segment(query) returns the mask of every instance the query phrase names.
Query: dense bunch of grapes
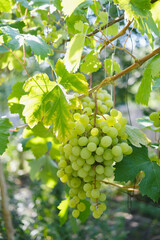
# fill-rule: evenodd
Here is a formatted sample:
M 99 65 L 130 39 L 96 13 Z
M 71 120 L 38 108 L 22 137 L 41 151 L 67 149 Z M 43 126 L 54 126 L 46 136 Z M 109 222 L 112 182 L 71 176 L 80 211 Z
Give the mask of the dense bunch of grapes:
M 104 202 L 106 198 L 105 193 L 101 192 L 101 187 L 103 180 L 114 176 L 114 167 L 115 162 L 119 162 L 123 159 L 123 155 L 128 155 L 132 153 L 132 149 L 127 142 L 127 137 L 125 126 L 127 122 L 126 118 L 123 117 L 121 113 L 115 109 L 110 110 L 110 116 L 108 113 L 113 104 L 111 97 L 105 90 L 99 90 L 96 96 L 96 102 L 95 100 L 95 96 L 82 98 L 82 102 L 83 108 L 75 113 L 74 114 L 74 126 L 72 131 L 72 135 L 69 141 L 61 147 L 61 157 L 57 174 L 61 181 L 65 183 L 66 182 L 70 188 L 69 193 L 71 197 L 69 204 L 71 208 L 75 208 L 72 213 L 73 217 L 78 217 L 80 213 L 84 211 L 86 207 L 83 201 L 85 198 L 89 198 L 91 202 L 91 206 L 90 208 L 95 218 L 99 218 L 106 208 Z
M 152 120 L 153 121 L 153 125 L 156 127 L 160 127 L 160 110 L 157 112 L 152 112 L 149 117 L 151 121 Z

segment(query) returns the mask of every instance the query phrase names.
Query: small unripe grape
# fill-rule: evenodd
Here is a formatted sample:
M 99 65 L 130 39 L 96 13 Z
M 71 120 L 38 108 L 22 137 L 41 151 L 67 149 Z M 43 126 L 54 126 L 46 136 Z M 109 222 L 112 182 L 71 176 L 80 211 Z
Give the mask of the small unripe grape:
M 96 151 L 97 147 L 97 145 L 95 143 L 91 142 L 89 144 L 88 142 L 87 149 L 91 152 L 92 152 Z
M 99 132 L 98 128 L 93 128 L 91 131 L 91 135 L 93 136 L 97 136 Z
M 112 177 L 113 175 L 113 168 L 109 166 L 106 166 L 104 170 L 104 173 L 106 177 Z
M 90 191 L 92 189 L 92 185 L 89 183 L 85 183 L 87 184 L 84 184 L 83 188 L 85 192 Z
M 99 190 L 97 189 L 92 189 L 91 192 L 91 196 L 94 198 L 99 198 L 100 194 Z
M 103 113 L 107 113 L 109 111 L 107 106 L 103 105 L 101 105 L 100 108 L 100 112 Z
M 158 118 L 159 120 L 159 116 L 158 112 L 152 112 L 149 116 L 149 118 L 153 121 L 157 120 Z
M 86 159 L 87 159 L 91 157 L 91 152 L 86 148 L 88 147 L 86 147 L 82 149 L 80 154 L 81 158 Z
M 78 188 L 81 184 L 81 179 L 79 178 L 72 178 L 71 181 L 71 186 L 74 188 Z
M 72 154 L 77 157 L 80 155 L 81 149 L 79 146 L 74 146 L 72 149 Z
M 65 168 L 67 166 L 67 162 L 64 160 L 60 160 L 60 163 L 59 161 L 58 165 L 60 168 Z
M 106 194 L 104 193 L 100 193 L 99 201 L 100 200 L 101 201 L 105 201 L 106 199 Z
M 78 196 L 80 200 L 84 200 L 86 197 L 86 195 L 84 191 L 82 190 L 81 189 L 78 193 Z
M 116 109 L 112 109 L 110 112 L 110 115 L 113 117 L 117 117 L 118 115 L 118 111 Z
M 72 208 L 75 208 L 76 207 L 76 203 L 72 198 L 69 202 L 69 206 Z
M 68 174 L 72 173 L 73 171 L 73 170 L 71 165 L 69 165 L 65 168 L 65 172 Z
M 77 163 L 78 162 L 72 162 L 72 166 L 73 170 L 77 171 L 81 168 L 80 167 Z
M 81 202 L 77 205 L 77 209 L 81 212 L 85 211 L 86 207 L 86 205 L 82 202 Z
M 78 209 L 77 211 L 76 209 L 72 211 L 72 215 L 74 218 L 78 218 L 80 213 Z
M 91 165 L 89 165 L 86 163 L 83 165 L 83 169 L 87 172 L 91 169 Z
M 96 173 L 101 174 L 105 173 L 104 172 L 104 167 L 101 165 L 97 165 L 95 169 L 96 171 Z
M 105 137 L 102 137 L 101 141 L 101 145 L 104 147 L 109 147 L 112 143 L 112 138 L 108 136 L 103 136 Z
M 72 162 L 76 161 L 77 157 L 75 155 L 71 154 L 69 157 L 69 160 Z
M 99 144 L 99 140 L 98 137 L 94 136 L 90 136 L 89 138 L 89 142 L 94 142 L 97 146 Z
M 64 177 L 65 172 L 64 174 L 64 171 L 61 169 L 57 171 L 57 175 L 60 179 L 63 175 Z
M 91 205 L 90 208 L 91 211 L 95 211 L 96 209 L 96 205 Z
M 113 156 L 111 149 L 107 149 L 104 151 L 103 158 L 106 160 L 110 160 L 114 157 Z
M 74 120 L 79 120 L 80 118 L 80 114 L 79 113 L 75 113 L 73 116 Z
M 106 99 L 105 104 L 108 108 L 111 108 L 113 105 L 113 101 L 111 100 L 107 100 Z
M 88 142 L 88 138 L 84 136 L 82 138 L 81 136 L 78 140 L 78 144 L 81 146 L 86 146 Z
M 132 147 L 129 146 L 128 149 L 127 153 L 126 151 L 125 153 L 126 155 L 130 155 L 133 151 Z
M 78 170 L 78 175 L 82 178 L 84 178 L 89 174 L 82 168 Z
M 92 109 L 96 108 L 95 107 L 95 103 L 94 102 L 90 102 L 88 106 Z
M 68 176 L 65 174 L 60 178 L 61 182 L 66 183 L 68 180 Z
M 101 214 L 100 215 L 97 211 L 93 211 L 93 217 L 96 219 L 100 218 Z
M 102 129 L 103 133 L 107 134 L 109 132 L 110 128 L 108 126 L 104 126 Z
M 99 163 L 103 162 L 103 157 L 98 155 L 95 155 L 95 158 L 96 162 L 100 162 Z
M 89 123 L 89 117 L 86 115 L 84 114 L 80 116 L 80 121 L 83 125 L 85 128 Z
M 70 144 L 70 145 L 74 146 L 78 145 L 78 139 L 76 138 L 72 138 L 72 140 L 71 138 L 69 142 Z
M 122 156 L 122 150 L 120 146 L 114 146 L 112 149 L 112 154 L 116 157 L 120 156 L 121 154 Z
M 70 155 L 72 151 L 72 145 L 71 144 L 67 144 L 65 145 L 64 145 L 63 149 L 66 154 L 67 151 Z
M 75 126 L 75 130 L 78 135 L 82 135 L 85 131 L 85 126 L 84 128 L 83 124 L 79 123 Z
M 113 138 L 117 137 L 118 133 L 117 129 L 113 127 L 110 127 L 110 128 L 107 134 L 109 136 L 112 138 Z
M 118 121 L 121 125 L 122 126 L 124 127 L 127 123 L 127 119 L 125 117 L 121 117 Z
M 89 107 L 85 107 L 87 108 L 84 108 L 83 112 L 87 115 L 90 116 L 92 113 L 92 109 Z
M 90 165 L 94 164 L 95 160 L 93 156 L 92 156 L 86 160 L 86 163 Z
M 96 150 L 96 154 L 99 155 L 103 155 L 104 151 L 104 148 L 102 147 L 98 147 Z
M 78 158 L 76 162 L 79 167 L 80 165 L 80 167 L 84 165 L 85 161 L 84 159 L 80 158 Z

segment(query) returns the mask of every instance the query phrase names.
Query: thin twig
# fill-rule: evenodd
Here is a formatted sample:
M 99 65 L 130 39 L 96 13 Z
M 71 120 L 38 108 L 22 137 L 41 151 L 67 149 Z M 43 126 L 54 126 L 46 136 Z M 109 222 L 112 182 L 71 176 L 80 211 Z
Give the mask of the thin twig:
M 24 68 L 29 78 L 30 77 L 31 77 L 23 62 L 18 58 L 20 57 L 17 57 L 15 53 L 9 48 L 4 44 L 1 42 L 0 41 L 0 45 L 1 43 L 8 51 L 12 53 L 19 62 Z
M 103 30 L 113 25 L 118 22 L 123 20 L 124 19 L 124 15 L 122 15 L 114 19 L 105 25 L 101 27 L 101 30 Z M 87 34 L 87 36 L 92 36 L 99 32 L 99 29 L 95 29 L 94 31 Z
M 110 77 L 105 78 L 100 84 L 96 86 L 89 90 L 89 94 L 94 92 L 94 91 L 99 89 L 99 88 L 107 85 L 121 77 L 126 74 L 138 68 L 147 61 L 156 55 L 160 53 L 160 47 L 158 48 L 144 57 L 140 59 L 137 59 L 135 63 L 131 65 L 127 68 L 121 71 L 121 72 L 114 75 Z M 81 99 L 85 97 L 87 95 L 83 94 L 79 96 L 79 99 Z
M 134 28 L 135 27 L 133 23 L 133 26 L 127 37 L 123 46 L 124 49 L 125 47 L 125 46 Z
M 105 181 L 99 181 L 105 184 L 114 186 L 119 188 L 124 189 L 128 191 L 134 191 L 139 192 L 139 187 L 138 186 L 136 187 L 129 186 L 131 187 L 129 187 L 118 184 L 113 183 Z
M 18 132 L 18 130 L 28 127 L 28 124 L 24 124 L 24 125 L 16 127 L 15 129 L 11 129 L 8 131 L 13 132 Z
M 7 239 L 10 240 L 14 240 L 14 229 L 12 223 L 11 214 L 9 210 L 9 202 L 8 198 L 7 189 L 6 183 L 3 170 L 1 159 L 0 160 L 0 185 L 1 199 L 2 211 L 4 219 L 5 228 L 6 228 Z

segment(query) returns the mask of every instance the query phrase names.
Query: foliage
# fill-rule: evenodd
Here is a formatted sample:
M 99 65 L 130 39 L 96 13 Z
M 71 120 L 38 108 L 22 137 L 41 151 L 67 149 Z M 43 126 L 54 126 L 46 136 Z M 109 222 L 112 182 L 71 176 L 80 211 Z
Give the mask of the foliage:
M 159 91 L 159 80 L 160 76 L 159 63 L 160 56 L 159 39 L 160 20 L 159 9 L 159 1 L 131 0 L 100 0 L 78 0 L 74 1 L 68 0 L 38 1 L 16 0 L 0 0 L 0 52 L 1 56 L 0 63 L 1 68 L 0 75 L 0 84 L 8 84 L 12 79 L 12 91 L 8 97 L 8 106 L 12 114 L 18 114 L 24 126 L 15 125 L 15 132 L 24 127 L 21 141 L 23 153 L 32 152 L 32 158 L 28 159 L 29 173 L 32 180 L 39 180 L 48 187 L 53 188 L 58 183 L 57 172 L 57 166 L 61 156 L 59 149 L 60 144 L 67 144 L 69 140 L 73 138 L 74 120 L 73 114 L 77 111 L 92 117 L 92 128 L 97 126 L 96 119 L 103 119 L 107 122 L 109 110 L 101 103 L 108 102 L 108 108 L 112 107 L 110 100 L 101 95 L 97 100 L 97 94 L 101 94 L 100 89 L 109 85 L 115 89 L 115 80 L 118 87 L 122 84 L 128 89 L 128 84 L 123 77 L 142 66 L 144 73 L 137 93 L 133 100 L 148 107 L 153 91 Z M 125 188 L 131 188 L 125 183 L 135 183 L 135 187 L 142 195 L 146 195 L 154 201 L 158 201 L 160 196 L 159 189 L 160 182 L 159 175 L 160 167 L 158 154 L 155 162 L 148 155 L 147 147 L 150 146 L 158 151 L 160 149 L 159 141 L 152 143 L 140 129 L 123 124 L 122 115 L 116 117 L 121 123 L 122 130 L 117 128 L 120 133 L 116 135 L 113 146 L 119 143 L 128 142 L 134 149 L 132 154 L 123 158 L 120 163 L 112 163 L 115 170 L 117 184 L 123 184 Z M 151 45 L 144 56 L 129 47 L 128 41 L 132 36 L 140 38 L 146 34 L 148 38 L 147 43 Z M 0 118 L 0 156 L 4 153 L 7 147 L 9 131 L 12 125 L 7 118 Z M 69 198 L 67 189 L 65 189 L 67 199 L 58 204 L 60 223 L 64 224 L 67 219 Z M 154 132 L 159 133 L 160 129 L 158 124 L 155 128 L 151 119 L 143 118 L 139 122 Z M 90 213 L 88 204 L 86 211 L 80 214 L 79 218 L 82 222 L 86 221 Z M 92 94 L 93 101 L 88 108 L 89 100 L 86 96 Z M 122 57 L 126 59 L 131 58 L 131 62 L 127 60 L 124 68 Z M 82 105 L 84 97 L 86 101 L 86 107 Z M 86 130 L 84 136 L 91 132 Z M 115 127 L 113 122 L 109 127 Z M 109 183 L 114 180 L 109 177 Z M 140 175 L 143 171 L 145 175 Z M 115 105 L 114 95 L 113 100 Z

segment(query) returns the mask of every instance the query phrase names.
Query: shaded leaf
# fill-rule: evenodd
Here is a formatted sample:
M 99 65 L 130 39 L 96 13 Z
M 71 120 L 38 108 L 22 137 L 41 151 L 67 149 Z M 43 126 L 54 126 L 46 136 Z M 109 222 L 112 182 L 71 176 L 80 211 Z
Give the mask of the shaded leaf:
M 90 205 L 91 205 L 89 201 L 85 200 L 80 201 L 84 203 L 86 207 L 85 211 L 81 212 L 80 213 L 79 217 L 78 217 L 81 221 L 83 223 L 87 220 L 89 216 L 91 211 L 90 210 Z
M 0 155 L 2 155 L 5 151 L 6 147 L 7 149 L 8 138 L 10 134 L 9 133 L 9 129 L 10 129 L 12 125 L 8 118 L 0 118 Z
M 148 156 L 148 150 L 147 148 L 143 146 L 144 147 L 140 148 L 133 147 L 133 152 L 130 156 L 125 156 L 121 162 L 116 164 L 115 167 L 116 168 L 115 173 L 115 180 L 118 181 L 122 181 L 126 182 L 131 181 L 133 182 L 140 171 L 143 171 L 145 174 L 145 176 L 141 181 L 139 185 L 140 188 L 139 188 L 142 195 L 146 195 L 152 199 L 154 201 L 158 201 L 158 200 L 160 196 L 160 167 L 157 163 L 150 161 L 149 157 Z
M 121 69 L 118 63 L 114 60 L 114 61 L 111 59 L 105 59 L 104 62 L 104 66 L 110 75 L 113 75 L 114 71 L 118 73 L 121 72 Z

